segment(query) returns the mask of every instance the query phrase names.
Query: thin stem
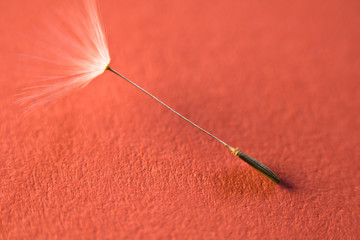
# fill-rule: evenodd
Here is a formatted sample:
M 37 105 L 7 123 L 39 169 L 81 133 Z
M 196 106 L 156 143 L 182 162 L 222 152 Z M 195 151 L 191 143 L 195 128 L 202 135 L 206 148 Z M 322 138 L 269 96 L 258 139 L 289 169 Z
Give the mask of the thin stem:
M 153 95 L 138 85 L 119 73 L 113 69 L 109 66 L 106 69 L 114 73 L 122 78 L 134 86 L 148 95 L 161 104 L 181 118 L 189 123 L 198 129 L 210 136 L 224 145 L 229 148 L 231 148 L 231 146 L 226 143 L 215 136 L 209 132 L 205 130 L 185 117 L 170 107 Z
M 148 92 L 144 89 L 114 70 L 109 66 L 108 65 L 106 69 L 114 73 L 122 78 L 140 90 L 148 95 L 161 104 L 181 118 L 189 123 L 195 127 L 213 138 L 227 147 L 233 154 L 237 156 L 256 169 L 262 173 L 274 182 L 279 184 L 280 180 L 280 179 L 270 169 L 255 159 L 242 152 L 236 148 L 234 148 L 226 143 L 207 131 L 197 125 L 176 111 L 170 107 L 153 95 Z

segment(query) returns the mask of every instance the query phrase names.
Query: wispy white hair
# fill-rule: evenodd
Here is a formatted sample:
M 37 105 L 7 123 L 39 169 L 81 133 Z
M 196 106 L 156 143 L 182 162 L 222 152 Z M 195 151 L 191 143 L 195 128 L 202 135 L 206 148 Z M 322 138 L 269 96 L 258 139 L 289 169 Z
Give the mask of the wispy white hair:
M 81 0 L 81 4 L 66 14 L 58 14 L 56 21 L 51 22 L 49 28 L 44 31 L 42 39 L 35 39 L 39 43 L 43 43 L 47 53 L 42 56 L 30 56 L 32 59 L 41 61 L 51 74 L 44 77 L 42 84 L 25 89 L 23 93 L 19 94 L 18 103 L 23 104 L 30 110 L 37 106 L 51 102 L 76 89 L 84 87 L 92 80 L 104 72 L 110 62 L 110 58 L 107 43 L 97 10 L 96 0 Z

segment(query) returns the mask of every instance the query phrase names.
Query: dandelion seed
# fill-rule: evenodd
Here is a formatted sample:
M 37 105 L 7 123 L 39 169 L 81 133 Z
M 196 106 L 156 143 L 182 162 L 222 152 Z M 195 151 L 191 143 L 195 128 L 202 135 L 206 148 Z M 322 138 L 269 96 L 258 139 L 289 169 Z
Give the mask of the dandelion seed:
M 84 87 L 92 80 L 107 70 L 111 71 L 157 101 L 165 107 L 184 120 L 222 144 L 230 150 L 234 154 L 259 171 L 274 182 L 279 183 L 280 179 L 267 167 L 253 158 L 226 143 L 180 114 L 150 93 L 113 69 L 109 66 L 110 58 L 105 36 L 101 26 L 97 12 L 95 0 L 83 0 L 86 12 L 81 18 L 77 17 L 78 24 L 76 29 L 72 28 L 73 24 L 68 28 L 68 32 L 64 32 L 54 31 L 53 34 L 61 39 L 70 46 L 73 51 L 63 51 L 60 55 L 56 48 L 50 51 L 56 57 L 53 59 L 49 58 L 35 57 L 37 59 L 60 67 L 62 74 L 50 76 L 46 77 L 48 81 L 55 81 L 55 83 L 51 83 L 29 88 L 22 96 L 19 101 L 20 103 L 29 104 L 29 108 L 33 108 L 37 106 L 51 102 L 73 90 Z

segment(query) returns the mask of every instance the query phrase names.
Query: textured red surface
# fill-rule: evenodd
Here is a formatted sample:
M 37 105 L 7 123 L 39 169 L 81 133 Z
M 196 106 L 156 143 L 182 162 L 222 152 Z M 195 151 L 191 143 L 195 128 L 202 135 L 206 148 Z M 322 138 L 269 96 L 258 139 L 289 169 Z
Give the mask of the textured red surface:
M 16 75 L 27 70 L 13 55 L 28 49 L 30 44 L 18 34 L 27 34 L 51 7 L 48 1 L 0 1 L 0 50 L 0 85 L 1 239 L 42 239 L 117 238 L 274 239 L 357 239 L 359 234 L 359 185 L 360 33 L 360 1 L 179 1 L 101 1 L 101 13 L 105 22 L 112 60 L 112 67 L 124 74 L 215 135 L 255 157 L 273 169 L 283 181 L 284 185 L 275 185 L 234 156 L 219 144 L 192 127 L 116 76 L 107 72 L 80 91 L 60 100 L 53 106 L 38 109 L 26 118 L 21 117 L 21 111 L 13 103 L 13 96 L 30 80 Z M 68 6 L 64 3 L 56 7 L 63 11 Z

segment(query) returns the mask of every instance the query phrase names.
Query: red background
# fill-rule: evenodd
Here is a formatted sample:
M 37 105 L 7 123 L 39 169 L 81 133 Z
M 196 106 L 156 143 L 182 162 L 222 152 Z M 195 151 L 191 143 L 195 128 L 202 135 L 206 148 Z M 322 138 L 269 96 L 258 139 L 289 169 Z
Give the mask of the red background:
M 359 234 L 359 148 L 360 6 L 359 1 L 147 1 L 100 1 L 100 11 L 105 25 L 112 59 L 111 66 L 151 92 L 189 118 L 233 146 L 237 146 L 270 167 L 283 181 L 282 186 L 274 184 L 234 156 L 217 142 L 184 122 L 148 97 L 110 72 L 103 74 L 85 88 L 60 100 L 52 106 L 37 109 L 27 117 L 23 117 L 19 108 L 13 104 L 15 95 L 29 80 L 17 75 L 30 70 L 13 55 L 30 49 L 28 41 L 20 36 L 28 34 L 52 7 L 64 11 L 69 5 L 52 1 L 17 1 L 0 1 L 0 82 L 1 238 L 6 239 L 35 238 L 39 239 L 122 238 L 267 239 L 356 239 Z

